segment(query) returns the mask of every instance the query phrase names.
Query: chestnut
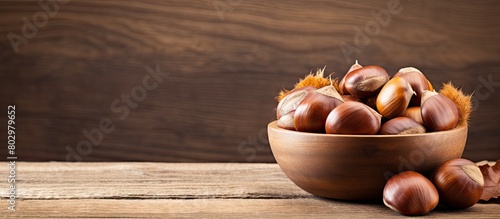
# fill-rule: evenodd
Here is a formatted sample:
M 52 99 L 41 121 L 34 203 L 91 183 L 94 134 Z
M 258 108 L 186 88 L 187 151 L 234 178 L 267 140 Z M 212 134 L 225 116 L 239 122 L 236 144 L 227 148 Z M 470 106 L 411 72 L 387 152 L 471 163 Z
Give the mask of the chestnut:
M 460 158 L 445 161 L 435 172 L 433 178 L 433 182 L 439 193 L 441 203 L 449 207 L 462 209 L 470 207 L 477 203 L 480 198 L 483 191 L 484 183 L 483 176 L 478 166 L 471 161 Z
M 434 185 L 424 176 L 414 171 L 404 171 L 390 178 L 385 185 L 383 192 L 383 201 L 386 206 L 404 215 L 421 215 L 429 212 L 436 207 L 439 201 L 439 197 L 438 192 Z
M 359 102 L 360 100 L 360 99 L 355 97 L 351 95 L 341 95 L 344 101 L 345 102 L 350 101 Z
M 346 74 L 341 80 L 339 83 L 339 93 L 341 93 L 343 95 L 348 95 L 349 93 L 345 88 L 345 79 L 347 75 L 348 74 L 354 70 L 364 67 L 360 65 L 356 59 L 355 64 L 352 65 Z
M 409 107 L 400 115 L 406 117 L 407 117 L 412 119 L 418 123 L 423 125 L 422 117 L 420 107 Z
M 300 103 L 307 95 L 316 90 L 314 87 L 310 86 L 306 86 L 298 89 L 293 90 L 279 102 L 276 111 L 277 115 L 277 119 L 280 119 L 282 115 L 288 114 L 296 109 Z
M 389 76 L 386 71 L 386 70 L 379 66 L 367 66 L 360 68 L 356 69 L 346 74 L 345 78 L 344 89 L 348 91 L 348 93 L 356 97 L 360 98 L 364 98 L 376 95 L 380 90 L 385 83 L 389 80 Z
M 414 134 L 418 134 L 425 133 L 425 129 L 423 126 L 412 119 L 407 117 L 397 117 L 388 121 L 381 126 L 380 130 L 380 134 L 387 135 L 397 135 Z
M 365 98 L 360 101 L 362 102 L 373 109 L 377 110 L 376 103 L 377 96 L 373 96 L 371 97 Z
M 415 106 L 420 106 L 421 102 L 421 99 L 423 91 L 428 90 L 432 91 L 434 90 L 432 85 L 430 82 L 421 71 L 413 67 L 404 67 L 406 68 L 402 68 L 392 77 L 401 77 L 405 79 L 410 85 L 415 92 L 417 94 L 411 98 L 410 105 Z
M 325 129 L 327 134 L 352 134 L 365 135 L 376 134 L 380 128 L 381 120 L 381 115 L 376 112 L 364 104 L 363 103 L 350 101 L 351 102 L 345 102 L 341 104 L 331 111 L 326 120 Z
M 392 118 L 398 116 L 407 109 L 410 100 L 414 93 L 410 85 L 401 77 L 395 77 L 386 83 L 378 95 L 376 101 L 376 105 L 378 110 L 380 114 L 387 118 Z
M 277 121 L 277 126 L 281 128 L 292 130 L 295 130 L 294 121 L 294 115 L 295 111 L 293 111 L 289 113 L 280 117 Z
M 343 99 L 333 86 L 329 85 L 319 89 L 315 91 L 310 94 L 303 100 L 301 102 L 296 109 L 294 115 L 294 126 L 297 131 L 306 132 L 325 133 L 325 126 L 326 120 L 328 115 L 334 108 L 343 103 Z
M 448 130 L 454 128 L 458 124 L 459 114 L 457 106 L 450 99 L 443 95 L 437 93 L 433 91 L 424 91 L 423 93 L 421 107 L 421 113 L 424 126 L 428 129 L 432 131 L 441 131 Z

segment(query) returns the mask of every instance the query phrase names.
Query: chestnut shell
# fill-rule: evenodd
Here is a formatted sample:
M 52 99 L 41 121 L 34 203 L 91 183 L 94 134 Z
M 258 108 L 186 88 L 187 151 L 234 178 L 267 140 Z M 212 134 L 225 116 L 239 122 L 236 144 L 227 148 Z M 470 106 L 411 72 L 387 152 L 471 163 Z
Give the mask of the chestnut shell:
M 440 94 L 437 94 L 430 97 L 422 102 L 421 111 L 422 118 L 424 126 L 428 129 L 432 131 L 442 131 L 451 129 L 456 127 L 458 123 L 459 114 L 457 106 L 448 98 Z
M 343 88 L 347 91 L 352 95 L 359 98 L 364 98 L 372 96 L 377 94 L 385 83 L 389 80 L 389 76 L 384 68 L 377 66 L 364 66 L 364 67 L 356 69 L 346 74 Z
M 440 199 L 441 203 L 449 207 L 461 209 L 470 207 L 477 203 L 480 198 L 483 191 L 484 181 L 481 171 L 477 165 L 471 161 L 461 158 L 457 158 L 445 162 L 437 169 L 433 177 L 433 181 L 440 195 Z
M 352 134 L 365 135 L 376 134 L 380 128 L 381 122 L 381 116 L 377 116 L 369 107 L 362 103 L 350 101 L 351 102 L 345 102 L 341 104 L 330 112 L 327 118 L 325 126 L 326 133 L 331 134 Z
M 385 135 L 392 135 L 413 134 L 418 134 L 425 133 L 425 128 L 420 124 L 414 120 L 410 118 L 406 117 L 397 117 L 388 121 L 381 126 L 379 133 Z
M 433 86 L 425 76 L 424 74 L 420 72 L 415 71 L 413 72 L 409 72 L 405 73 L 399 72 L 394 75 L 394 77 L 401 77 L 403 78 L 409 83 L 416 95 L 411 98 L 410 105 L 413 106 L 420 106 L 421 102 L 421 99 L 423 91 L 428 90 L 433 90 Z
M 325 133 L 325 123 L 328 115 L 334 108 L 343 103 L 342 101 L 334 97 L 331 97 L 317 92 L 313 92 L 306 97 L 299 105 L 295 110 L 294 119 L 294 123 L 296 131 L 308 132 L 321 133 Z
M 390 208 L 404 215 L 421 215 L 429 212 L 436 207 L 439 201 L 439 197 L 437 189 L 434 186 L 425 176 L 413 171 L 405 171 L 390 178 L 384 188 L 383 197 L 384 204 Z

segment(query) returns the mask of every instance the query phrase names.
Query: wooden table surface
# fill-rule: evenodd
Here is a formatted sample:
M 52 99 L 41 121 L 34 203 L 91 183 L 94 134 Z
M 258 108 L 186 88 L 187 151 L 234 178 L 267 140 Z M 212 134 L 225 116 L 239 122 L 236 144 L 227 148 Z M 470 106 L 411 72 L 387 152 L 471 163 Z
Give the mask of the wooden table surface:
M 43 21 L 43 4 L 50 5 L 56 1 L 4 0 L 0 2 L 0 109 L 5 110 L 9 104 L 17 104 L 16 122 L 21 130 L 16 140 L 17 152 L 27 161 L 66 161 L 69 153 L 72 162 L 79 158 L 67 151 L 76 151 L 78 143 L 87 138 L 82 132 L 99 128 L 100 120 L 109 118 L 116 128 L 112 133 L 104 135 L 100 146 L 94 146 L 91 155 L 79 157 L 84 161 L 225 162 L 275 162 L 266 137 L 266 125 L 275 119 L 277 103 L 274 98 L 282 87 L 288 89 L 311 70 L 326 66 L 326 73 L 336 72 L 333 77 L 343 77 L 356 58 L 363 65 L 381 65 L 392 76 L 402 67 L 415 66 L 425 73 L 436 89 L 441 88 L 441 83 L 451 81 L 468 93 L 474 93 L 474 111 L 471 117 L 468 141 L 463 157 L 474 161 L 498 159 L 500 152 L 500 110 L 500 27 L 500 1 L 490 0 L 378 0 L 280 0 L 133 0 L 81 0 L 59 1 L 58 12 L 32 37 L 25 38 L 23 18 L 31 22 L 34 16 Z M 132 96 L 132 103 L 114 102 L 136 90 L 148 73 L 145 66 L 158 67 L 168 75 L 139 102 Z M 19 53 L 15 53 L 8 38 L 8 34 L 16 34 L 27 41 L 16 40 L 19 44 Z M 384 17 L 389 3 L 402 6 L 403 12 Z M 378 28 L 378 19 L 389 20 Z M 0 125 L 0 134 L 7 133 L 6 127 Z
M 386 207 L 381 203 L 356 203 L 318 198 L 303 191 L 288 180 L 277 164 L 200 163 L 73 163 L 51 162 L 18 162 L 16 168 L 16 184 L 18 197 L 16 201 L 16 212 L 8 211 L 7 168 L 1 168 L 0 173 L 5 179 L 0 180 L 0 197 L 0 216 L 10 218 L 14 217 L 71 218 L 102 218 L 109 217 L 146 218 L 189 217 L 201 218 L 274 217 L 298 218 L 309 217 L 364 217 L 377 218 L 400 217 L 400 215 Z M 467 210 L 451 211 L 440 207 L 426 216 L 433 217 L 464 218 L 498 218 L 500 214 L 500 201 L 480 203 Z

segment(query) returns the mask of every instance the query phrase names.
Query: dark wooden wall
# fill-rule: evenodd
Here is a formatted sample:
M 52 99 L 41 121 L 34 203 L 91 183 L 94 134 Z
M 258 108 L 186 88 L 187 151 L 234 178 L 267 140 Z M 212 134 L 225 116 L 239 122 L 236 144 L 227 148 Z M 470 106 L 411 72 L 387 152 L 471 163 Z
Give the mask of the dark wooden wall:
M 371 11 L 387 10 L 389 1 L 334 1 L 324 0 L 250 1 L 216 0 L 202 1 L 180 0 L 158 1 L 154 0 L 132 1 L 80 1 L 59 2 L 58 11 L 44 26 L 41 6 L 35 1 L 1 1 L 0 6 L 0 91 L 1 123 L 6 124 L 6 105 L 16 104 L 17 156 L 23 160 L 66 160 L 69 148 L 76 151 L 77 145 L 86 138 L 82 131 L 98 128 L 102 119 L 109 118 L 114 128 L 112 132 L 103 134 L 102 142 L 90 150 L 81 146 L 82 161 L 233 161 L 274 162 L 267 141 L 266 124 L 274 119 L 275 96 L 281 87 L 289 87 L 312 69 L 326 65 L 328 72 L 335 71 L 340 78 L 350 66 L 348 59 L 358 59 L 363 64 L 382 65 L 393 75 L 400 67 L 413 66 L 419 67 L 438 88 L 441 82 L 452 81 L 466 92 L 476 92 L 475 110 L 472 115 L 468 143 L 464 156 L 476 160 L 500 158 L 500 85 L 484 86 L 484 80 L 500 81 L 500 1 L 399 1 L 402 12 L 392 15 L 387 25 L 372 29 L 376 32 L 360 43 L 347 58 L 341 50 L 341 42 L 355 46 L 356 29 L 375 24 Z M 129 107 L 129 114 L 111 108 L 111 104 L 122 95 L 138 90 L 148 72 L 145 66 L 155 67 L 169 74 L 133 108 Z M 11 32 L 23 37 L 23 16 L 32 21 L 33 15 L 40 16 L 37 34 L 20 45 L 16 54 L 7 36 Z M 6 140 L 6 126 L 1 125 L 1 139 Z M 0 149 L 0 155 L 5 159 L 7 149 Z M 126 107 L 123 102 L 116 107 Z

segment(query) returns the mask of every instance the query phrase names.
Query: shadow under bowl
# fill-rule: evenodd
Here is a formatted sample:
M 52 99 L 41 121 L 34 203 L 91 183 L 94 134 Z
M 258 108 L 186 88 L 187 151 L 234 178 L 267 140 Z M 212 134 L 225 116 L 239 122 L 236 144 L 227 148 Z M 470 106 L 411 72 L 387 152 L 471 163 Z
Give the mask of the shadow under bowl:
M 384 186 L 387 180 L 393 175 L 406 170 L 413 170 L 428 176 L 441 164 L 448 160 L 461 157 L 464 150 L 467 138 L 467 126 L 462 126 L 446 131 L 406 135 L 347 135 L 308 133 L 288 130 L 277 127 L 276 121 L 268 124 L 268 135 L 272 152 L 280 167 L 290 180 L 305 191 L 320 197 L 348 200 L 368 200 L 381 199 Z

